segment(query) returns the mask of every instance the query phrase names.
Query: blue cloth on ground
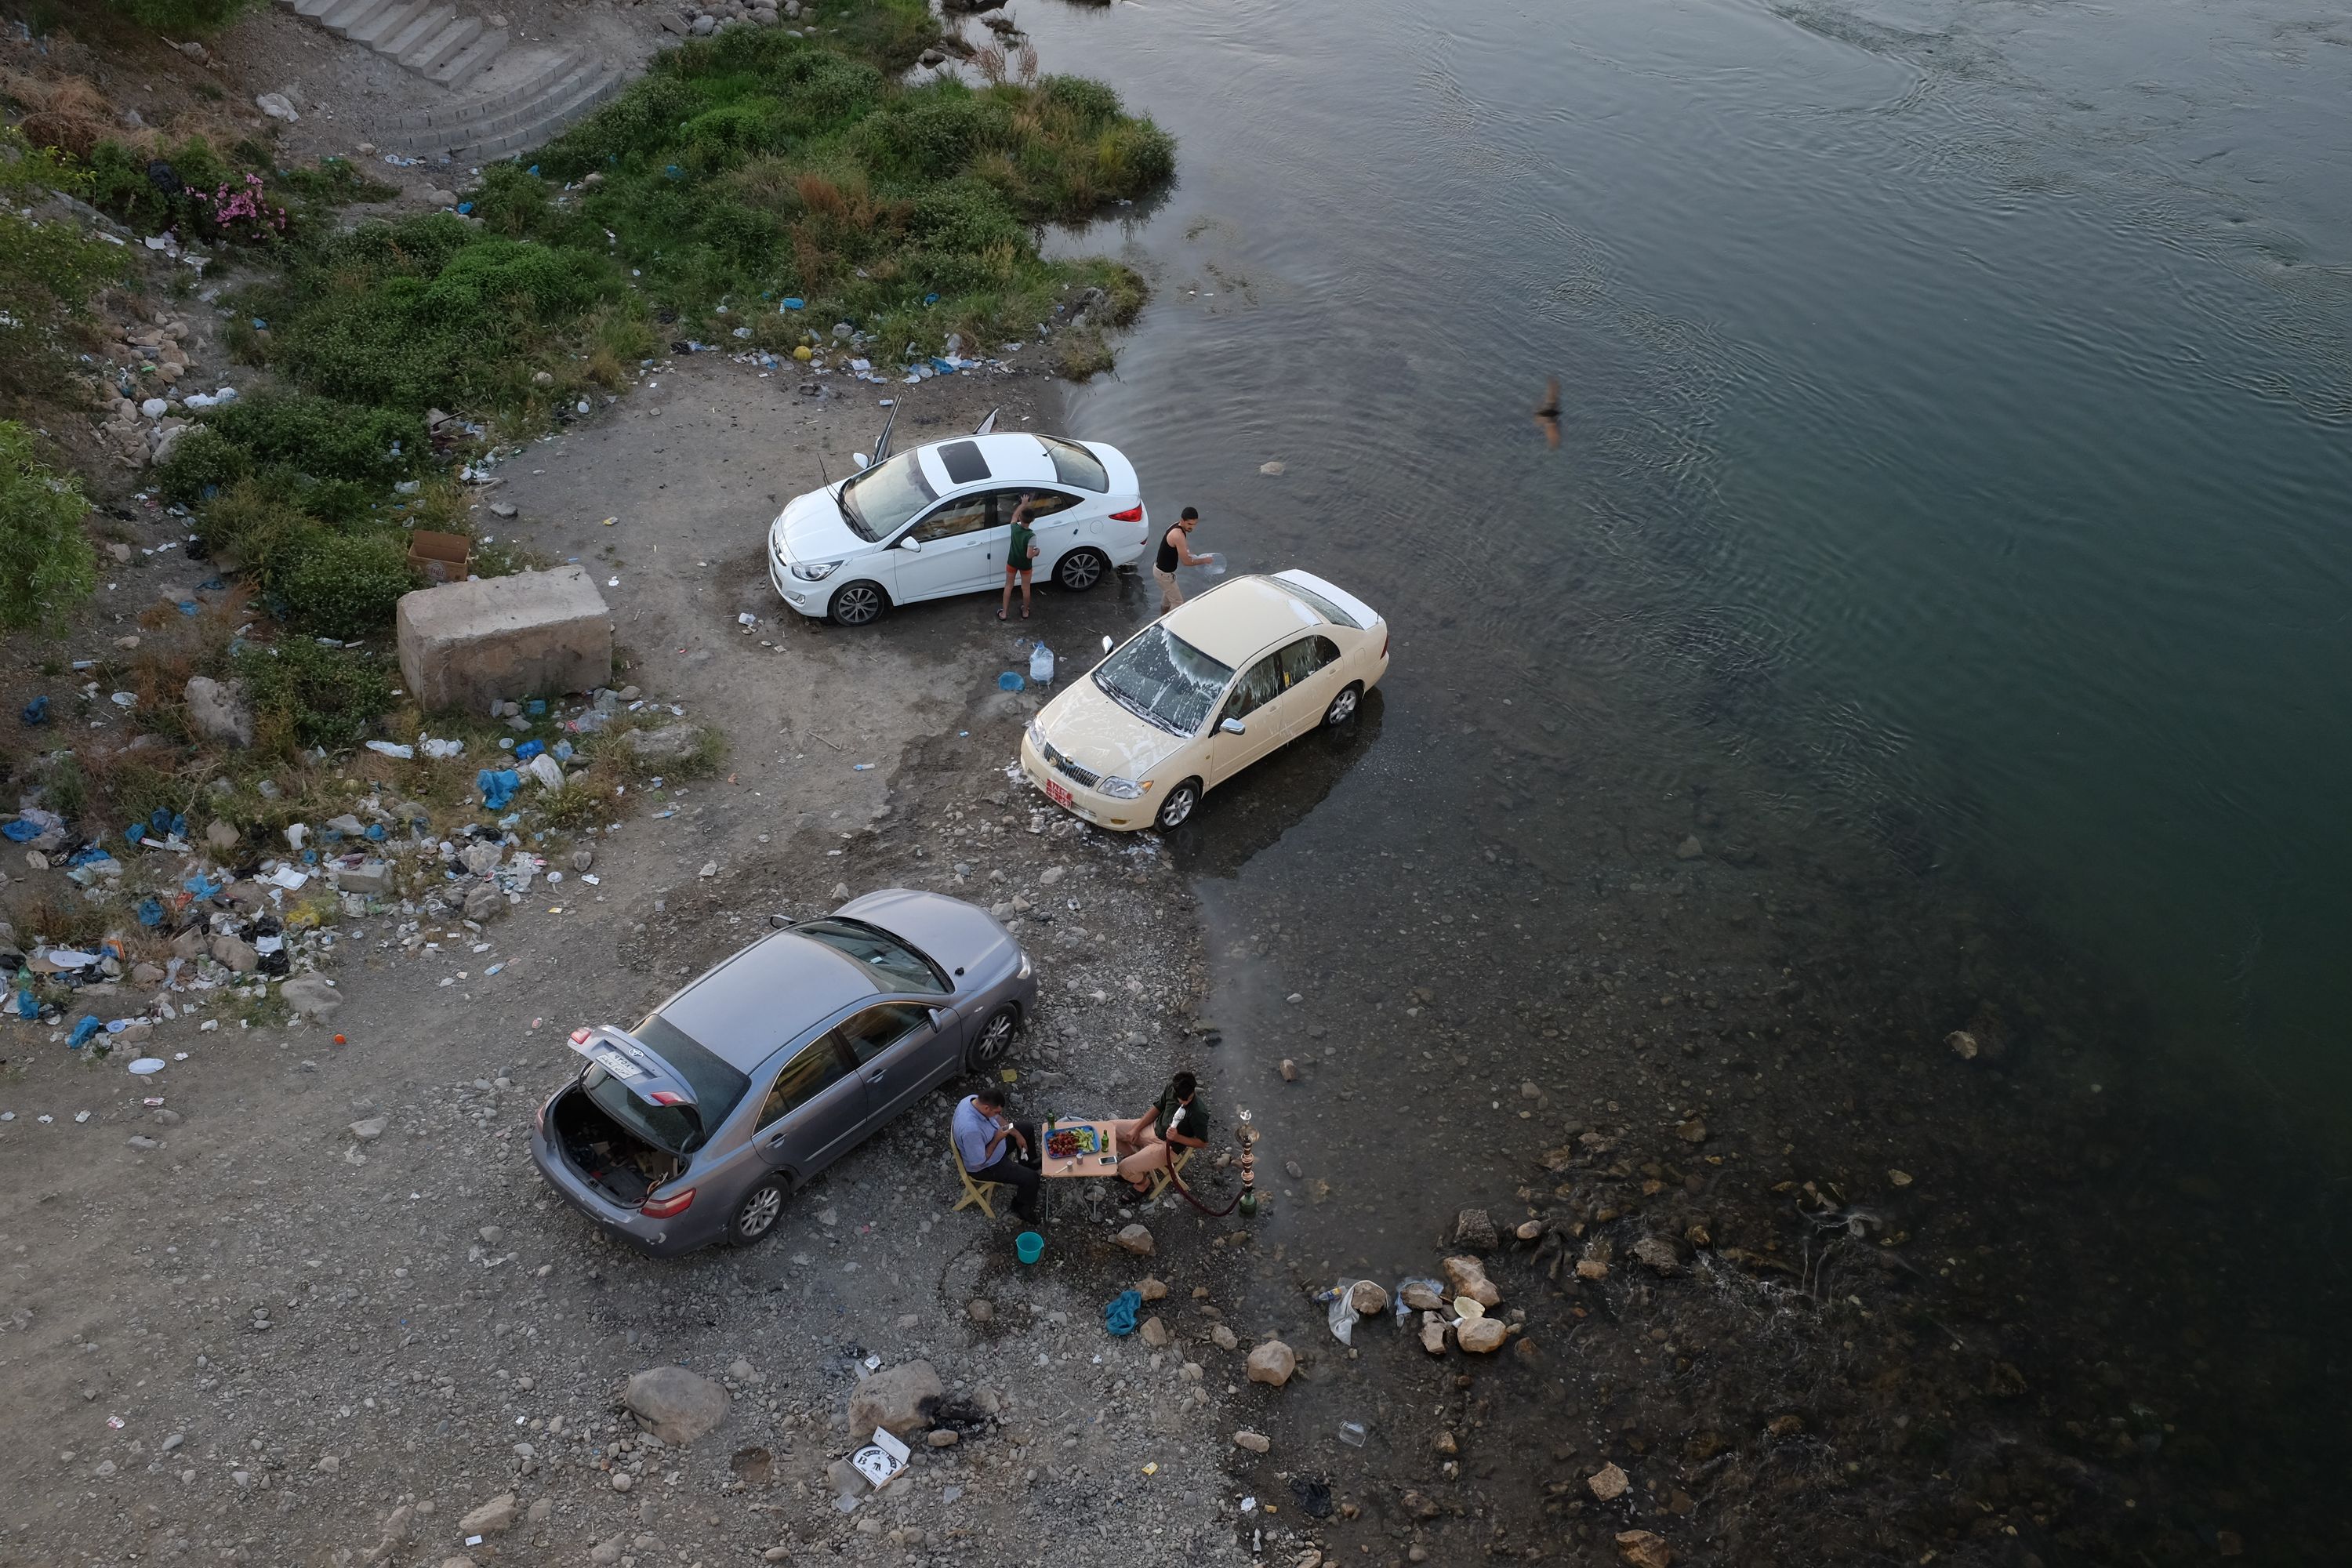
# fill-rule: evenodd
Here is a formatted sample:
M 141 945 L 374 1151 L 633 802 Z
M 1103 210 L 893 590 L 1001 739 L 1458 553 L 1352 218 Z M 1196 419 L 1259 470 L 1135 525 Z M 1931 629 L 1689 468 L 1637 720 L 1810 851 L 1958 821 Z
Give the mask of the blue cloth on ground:
M 1122 1292 L 1107 1304 L 1104 1310 L 1105 1327 L 1112 1335 L 1123 1337 L 1133 1332 L 1137 1327 L 1139 1309 L 1141 1303 L 1140 1292 L 1135 1289 L 1129 1289 Z
M 484 808 L 498 811 L 510 802 L 520 789 L 520 776 L 515 770 L 486 770 L 478 773 L 477 786 L 482 795 Z
M 85 1016 L 77 1023 L 68 1037 L 68 1042 L 69 1048 L 79 1048 L 104 1028 L 102 1021 L 93 1016 Z

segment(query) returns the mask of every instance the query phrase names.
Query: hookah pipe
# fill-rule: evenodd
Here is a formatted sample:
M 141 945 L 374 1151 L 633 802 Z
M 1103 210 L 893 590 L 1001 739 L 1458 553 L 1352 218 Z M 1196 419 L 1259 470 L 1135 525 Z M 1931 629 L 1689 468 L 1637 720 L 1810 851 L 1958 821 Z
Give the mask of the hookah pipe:
M 1242 1173 L 1241 1189 L 1234 1199 L 1221 1209 L 1212 1209 L 1192 1192 L 1171 1162 L 1167 1169 L 1175 1189 L 1192 1205 L 1209 1217 L 1223 1217 L 1238 1210 L 1244 1217 L 1255 1216 L 1258 1208 L 1258 1196 L 1255 1190 L 1255 1155 L 1253 1147 L 1245 1144 L 1239 1160 Z

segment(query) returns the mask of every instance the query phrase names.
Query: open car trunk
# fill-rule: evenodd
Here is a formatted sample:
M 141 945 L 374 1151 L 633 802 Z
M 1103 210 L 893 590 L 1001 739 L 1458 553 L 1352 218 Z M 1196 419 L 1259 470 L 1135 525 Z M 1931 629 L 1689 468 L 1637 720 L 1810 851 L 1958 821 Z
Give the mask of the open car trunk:
M 632 1208 L 641 1206 L 649 1192 L 679 1175 L 684 1163 L 677 1156 L 648 1142 L 614 1120 L 577 1084 L 556 1101 L 550 1115 L 555 1142 L 572 1166 L 614 1201 Z

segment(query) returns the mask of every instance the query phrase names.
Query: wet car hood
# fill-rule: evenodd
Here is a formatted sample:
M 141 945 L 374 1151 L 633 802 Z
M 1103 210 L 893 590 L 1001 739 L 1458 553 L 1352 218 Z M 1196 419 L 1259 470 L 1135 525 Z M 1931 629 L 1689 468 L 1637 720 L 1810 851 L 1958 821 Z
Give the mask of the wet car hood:
M 875 548 L 849 527 L 836 505 L 833 489 L 804 493 L 790 501 L 777 519 L 786 552 L 793 561 L 803 563 L 834 562 Z
M 1035 722 L 1046 740 L 1073 761 L 1097 773 L 1120 776 L 1139 783 L 1150 778 L 1153 770 L 1190 742 L 1188 737 L 1178 736 L 1137 716 L 1105 694 L 1088 673 L 1047 705 Z

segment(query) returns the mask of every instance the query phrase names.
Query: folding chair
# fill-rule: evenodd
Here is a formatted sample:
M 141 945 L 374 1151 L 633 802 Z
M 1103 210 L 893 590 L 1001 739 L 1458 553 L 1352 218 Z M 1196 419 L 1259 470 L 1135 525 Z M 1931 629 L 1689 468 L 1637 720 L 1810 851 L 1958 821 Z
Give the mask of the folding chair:
M 1153 1202 L 1161 1197 L 1171 1185 L 1171 1165 L 1175 1173 L 1181 1173 L 1193 1152 L 1192 1147 L 1189 1146 L 1171 1146 L 1170 1165 L 1155 1168 L 1151 1173 L 1150 1192 L 1145 1201 Z
M 975 1205 L 992 1220 L 995 1218 L 992 1204 L 986 1189 L 1003 1186 L 1009 1184 L 976 1180 L 966 1167 L 950 1134 L 950 1152 L 962 1184 L 962 1194 L 951 1208 L 951 1214 Z

